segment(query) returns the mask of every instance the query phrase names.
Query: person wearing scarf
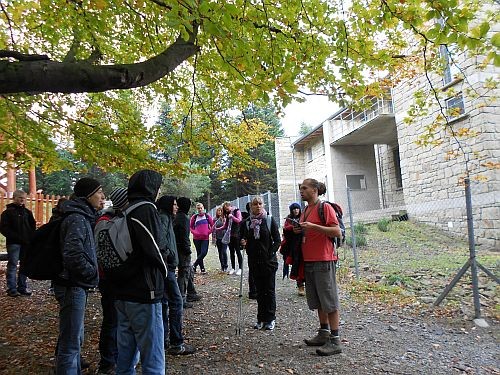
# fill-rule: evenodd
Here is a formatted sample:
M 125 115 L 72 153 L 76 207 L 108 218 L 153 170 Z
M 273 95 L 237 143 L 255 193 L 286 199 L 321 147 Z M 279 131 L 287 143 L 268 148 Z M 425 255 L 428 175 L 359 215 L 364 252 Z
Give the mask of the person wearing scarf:
M 250 215 L 241 227 L 241 245 L 245 247 L 248 255 L 249 273 L 253 275 L 257 292 L 257 302 L 258 306 L 257 317 L 257 322 L 253 328 L 258 329 L 273 330 L 275 326 L 276 315 L 276 301 L 275 284 L 276 272 L 278 268 L 278 263 L 276 255 L 281 241 L 278 226 L 275 220 L 271 217 L 269 230 L 268 224 L 267 213 L 264 208 L 263 198 L 259 196 L 252 199 L 250 207 Z

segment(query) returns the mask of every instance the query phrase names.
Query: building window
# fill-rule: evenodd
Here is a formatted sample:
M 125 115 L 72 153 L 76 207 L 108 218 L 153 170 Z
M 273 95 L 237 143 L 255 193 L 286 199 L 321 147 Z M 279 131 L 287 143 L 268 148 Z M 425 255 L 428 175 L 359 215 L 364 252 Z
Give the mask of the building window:
M 312 147 L 310 147 L 306 149 L 306 160 L 307 162 L 311 162 L 313 159 Z
M 454 62 L 452 58 L 452 51 L 449 46 L 448 48 L 445 44 L 440 47 L 440 54 L 444 64 L 443 79 L 443 84 L 444 86 L 448 85 L 459 78 L 460 74 L 460 70 Z
M 399 189 L 403 187 L 402 184 L 402 176 L 400 164 L 400 160 L 399 147 L 397 147 L 392 150 L 393 154 L 393 158 L 395 170 L 396 186 Z
M 462 93 L 458 93 L 458 94 L 452 97 L 445 100 L 446 109 L 448 118 L 448 120 L 457 118 L 465 113 L 465 109 L 464 104 Z
M 347 185 L 351 190 L 366 190 L 366 183 L 365 176 L 363 175 L 346 175 L 346 179 Z

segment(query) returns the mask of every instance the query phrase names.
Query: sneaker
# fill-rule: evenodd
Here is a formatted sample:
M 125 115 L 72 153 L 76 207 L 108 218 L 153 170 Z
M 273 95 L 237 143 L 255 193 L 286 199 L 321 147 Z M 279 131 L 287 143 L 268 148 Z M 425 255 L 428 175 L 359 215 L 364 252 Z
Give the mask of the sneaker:
M 304 339 L 304 342 L 309 346 L 322 346 L 328 342 L 330 337 L 330 331 L 327 329 L 319 329 L 317 335 L 310 339 Z
M 194 267 L 193 268 L 193 273 L 196 274 L 196 269 L 198 268 Z
M 24 290 L 18 290 L 18 293 L 23 296 L 30 296 L 32 295 L 32 291 L 28 289 Z
M 273 320 L 264 324 L 264 328 L 262 329 L 267 330 L 272 330 L 270 331 L 274 330 L 275 326 L 275 320 Z
M 172 355 L 188 355 L 193 354 L 196 352 L 196 348 L 193 346 L 186 344 L 181 344 L 180 346 L 172 347 L 171 347 L 167 350 L 167 354 Z
M 234 271 L 236 270 L 232 269 L 230 271 L 229 269 L 228 275 L 232 275 L 236 272 Z
M 21 295 L 17 290 L 8 290 L 7 292 L 8 296 L 13 297 L 17 297 Z
M 197 294 L 193 294 L 191 295 L 187 295 L 186 299 L 188 303 L 189 302 L 195 302 L 201 300 L 201 296 Z
M 206 275 L 207 273 L 205 269 L 202 269 L 201 272 L 202 275 Z
M 256 329 L 260 330 L 261 329 L 264 327 L 264 323 L 262 322 L 257 322 L 254 326 L 253 328 Z
M 240 276 L 242 274 L 242 270 L 240 269 L 239 269 L 235 272 L 236 276 Z
M 342 351 L 342 347 L 339 336 L 336 336 L 330 335 L 329 340 L 322 346 L 316 350 L 316 353 L 321 356 L 328 356 L 341 353 Z
M 298 295 L 301 296 L 305 296 L 305 287 L 303 286 L 299 286 L 298 289 Z

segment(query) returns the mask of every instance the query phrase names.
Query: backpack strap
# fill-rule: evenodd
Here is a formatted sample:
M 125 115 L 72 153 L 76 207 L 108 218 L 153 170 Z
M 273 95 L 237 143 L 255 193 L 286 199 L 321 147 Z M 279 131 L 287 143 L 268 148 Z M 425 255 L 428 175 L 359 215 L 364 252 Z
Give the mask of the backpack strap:
M 149 204 L 155 207 L 156 209 L 156 205 L 154 203 L 147 201 L 140 201 L 126 208 L 126 209 L 122 211 L 123 215 L 125 216 L 130 213 L 134 210 L 140 206 L 147 204 Z
M 326 225 L 326 220 L 324 214 L 324 207 L 325 201 L 321 201 L 319 202 L 318 213 L 320 218 L 323 225 Z
M 269 232 L 270 234 L 271 232 L 271 226 L 272 216 L 268 214 L 266 217 L 266 222 Z

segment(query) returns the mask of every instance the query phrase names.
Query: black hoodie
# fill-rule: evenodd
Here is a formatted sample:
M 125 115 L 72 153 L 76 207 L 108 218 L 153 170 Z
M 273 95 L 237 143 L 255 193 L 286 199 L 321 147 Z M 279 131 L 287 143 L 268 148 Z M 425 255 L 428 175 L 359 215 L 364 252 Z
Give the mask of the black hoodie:
M 128 198 L 130 206 L 143 200 L 152 203 L 142 205 L 135 209 L 126 216 L 131 239 L 133 251 L 123 268 L 120 280 L 112 279 L 113 289 L 118 300 L 142 303 L 156 303 L 160 301 L 163 295 L 164 287 L 164 280 L 167 276 L 167 266 L 160 252 L 159 244 L 162 229 L 159 215 L 154 203 L 162 181 L 161 175 L 157 172 L 150 170 L 142 170 L 137 172 L 130 178 L 128 186 Z
M 6 238 L 6 245 L 17 244 L 24 245 L 28 244 L 36 228 L 36 223 L 34 218 L 32 212 L 23 205 L 18 205 L 14 203 L 10 203 L 6 207 L 5 211 L 1 214 L 0 223 L 0 231 Z

